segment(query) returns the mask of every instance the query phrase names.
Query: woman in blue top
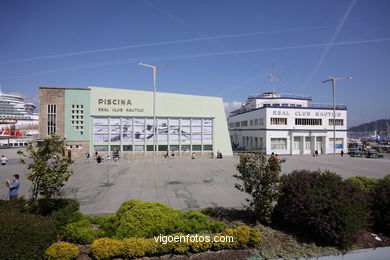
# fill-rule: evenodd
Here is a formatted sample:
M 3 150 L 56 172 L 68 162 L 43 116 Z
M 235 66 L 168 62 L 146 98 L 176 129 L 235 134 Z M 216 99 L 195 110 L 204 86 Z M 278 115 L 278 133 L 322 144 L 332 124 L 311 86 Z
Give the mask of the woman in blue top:
M 16 200 L 18 196 L 18 189 L 20 185 L 19 179 L 19 175 L 17 174 L 15 175 L 13 175 L 13 179 L 12 183 L 8 178 L 6 181 L 6 185 L 9 189 L 9 194 L 10 200 Z

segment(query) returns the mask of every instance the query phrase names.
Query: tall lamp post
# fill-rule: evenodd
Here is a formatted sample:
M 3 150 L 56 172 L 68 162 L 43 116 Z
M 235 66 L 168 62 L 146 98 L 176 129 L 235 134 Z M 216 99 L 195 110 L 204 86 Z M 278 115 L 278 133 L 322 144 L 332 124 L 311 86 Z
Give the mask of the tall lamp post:
M 142 63 L 139 63 L 138 65 L 146 67 L 152 68 L 153 72 L 153 158 L 156 159 L 156 116 L 156 98 L 155 100 L 156 92 L 156 85 L 157 69 L 162 68 L 163 68 L 171 66 L 169 64 L 158 66 L 150 65 Z
M 352 77 L 348 76 L 350 77 L 340 77 L 342 78 L 331 77 L 327 80 L 322 81 L 322 83 L 325 83 L 330 81 L 332 82 L 333 96 L 333 155 L 336 155 L 336 131 L 335 127 L 336 125 L 335 112 L 336 108 L 335 105 L 336 87 L 336 82 L 337 80 L 346 79 L 352 79 Z

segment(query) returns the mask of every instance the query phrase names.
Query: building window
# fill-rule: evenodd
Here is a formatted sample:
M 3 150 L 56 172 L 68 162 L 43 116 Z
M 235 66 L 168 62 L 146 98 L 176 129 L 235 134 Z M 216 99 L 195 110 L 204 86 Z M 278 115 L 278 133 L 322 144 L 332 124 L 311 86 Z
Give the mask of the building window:
M 192 150 L 195 151 L 201 151 L 201 145 L 192 145 Z
M 248 121 L 241 121 L 241 127 L 245 127 L 248 126 Z
M 274 150 L 286 150 L 287 148 L 287 139 L 285 138 L 271 138 L 271 149 Z
M 259 120 L 257 119 L 254 120 L 254 125 L 257 126 L 259 122 Z
M 302 118 L 296 118 L 295 121 L 295 125 L 322 125 L 322 119 L 318 119 Z
M 271 125 L 287 125 L 287 118 L 271 118 Z
M 203 150 L 206 151 L 212 151 L 213 150 L 212 145 L 203 145 Z
M 240 127 L 240 122 L 235 122 L 235 127 Z
M 282 104 L 282 107 L 288 107 L 290 105 L 286 104 Z
M 337 119 L 335 120 L 336 124 L 334 125 L 338 126 L 343 126 L 343 119 Z M 334 124 L 332 123 L 334 122 L 333 119 L 329 119 L 329 125 L 333 126 Z
M 253 126 L 253 120 L 250 120 L 250 126 Z
M 264 125 L 264 118 L 259 118 L 259 125 Z
M 48 117 L 47 126 L 47 134 L 49 135 L 52 133 L 56 133 L 56 105 L 54 104 L 48 104 L 47 107 L 47 119 Z

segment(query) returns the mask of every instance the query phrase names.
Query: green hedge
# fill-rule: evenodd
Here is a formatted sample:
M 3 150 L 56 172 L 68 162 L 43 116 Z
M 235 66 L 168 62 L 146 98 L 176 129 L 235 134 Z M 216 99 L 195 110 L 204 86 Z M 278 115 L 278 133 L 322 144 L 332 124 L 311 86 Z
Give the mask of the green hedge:
M 23 213 L 14 210 L 0 211 L 0 259 L 5 260 L 12 260 L 16 259 L 21 260 L 42 259 L 45 251 L 57 238 L 57 222 L 48 217 Z
M 128 238 L 122 241 L 109 238 L 102 238 L 94 241 L 91 246 L 91 253 L 94 259 L 109 259 L 117 257 L 122 257 L 128 259 L 150 256 L 155 256 L 167 254 L 183 254 L 188 252 L 195 253 L 210 250 L 235 249 L 242 248 L 249 246 L 254 246 L 260 243 L 262 239 L 260 232 L 256 229 L 250 228 L 246 226 L 241 226 L 234 229 L 228 229 L 221 233 L 214 234 L 217 236 L 233 236 L 233 242 L 226 242 L 222 243 L 210 241 L 211 242 L 196 242 L 186 241 L 184 237 L 182 241 L 174 242 L 169 242 L 165 244 L 156 242 L 154 238 Z M 177 235 L 185 237 L 183 233 L 176 233 L 171 236 Z
M 161 234 L 169 234 L 182 232 L 185 233 L 191 233 L 206 232 L 210 233 L 219 232 L 225 229 L 226 225 L 220 222 L 211 221 L 203 214 L 199 212 L 191 211 L 184 213 L 176 209 L 174 209 L 162 203 L 156 202 L 146 202 L 135 200 L 124 202 L 116 213 L 116 217 L 112 216 L 106 219 L 102 227 L 109 235 L 115 232 L 114 238 L 122 239 L 132 237 L 152 237 Z
M 87 219 L 84 219 L 77 222 L 70 223 L 60 228 L 60 233 L 63 240 L 79 244 L 88 244 L 92 243 L 93 240 L 98 237 L 98 232 L 92 228 L 91 222 Z

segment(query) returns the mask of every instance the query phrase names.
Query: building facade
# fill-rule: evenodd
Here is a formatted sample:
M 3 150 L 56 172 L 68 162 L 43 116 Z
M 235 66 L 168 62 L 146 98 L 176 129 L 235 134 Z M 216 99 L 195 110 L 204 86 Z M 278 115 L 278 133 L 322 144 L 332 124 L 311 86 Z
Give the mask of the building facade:
M 312 154 L 316 151 L 320 154 L 328 154 L 333 153 L 335 143 L 336 153 L 347 152 L 347 107 L 344 105 L 336 105 L 335 122 L 333 122 L 333 105 L 317 104 L 311 102 L 312 100 L 310 96 L 304 96 L 269 93 L 264 93 L 256 96 L 250 96 L 240 109 L 231 112 L 228 119 L 230 139 L 234 148 L 240 150 L 254 150 L 261 151 L 267 154 Z M 333 141 L 333 124 L 336 123 L 336 142 Z
M 83 88 L 66 88 L 40 87 L 40 113 L 39 138 L 44 139 L 52 132 L 63 137 L 68 148 L 74 157 L 84 157 L 88 152 L 92 155 L 96 153 L 106 156 L 117 152 L 122 157 L 128 158 L 153 157 L 153 150 L 158 157 L 173 153 L 177 156 L 190 156 L 193 152 L 200 156 L 210 156 L 212 152 L 220 151 L 224 155 L 232 155 L 223 103 L 222 98 L 156 92 L 156 124 L 154 124 L 153 111 L 153 92 L 95 87 Z

